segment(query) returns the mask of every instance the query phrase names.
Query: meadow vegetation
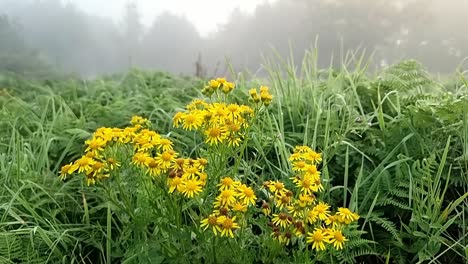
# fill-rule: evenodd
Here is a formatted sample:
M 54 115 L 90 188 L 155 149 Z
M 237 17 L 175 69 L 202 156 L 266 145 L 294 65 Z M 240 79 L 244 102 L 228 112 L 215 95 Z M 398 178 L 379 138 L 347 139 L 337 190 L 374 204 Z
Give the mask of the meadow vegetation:
M 0 263 L 376 263 L 466 263 L 468 259 L 468 82 L 462 72 L 442 82 L 426 72 L 423 66 L 412 60 L 404 61 L 375 73 L 369 72 L 364 62 L 356 58 L 338 68 L 319 69 L 316 65 L 317 52 L 308 52 L 299 69 L 293 61 L 276 58 L 266 60 L 264 77 L 233 73 L 226 78 L 216 76 L 211 81 L 134 69 L 125 74 L 107 76 L 91 80 L 57 76 L 47 79 L 34 80 L 7 73 L 0 75 Z

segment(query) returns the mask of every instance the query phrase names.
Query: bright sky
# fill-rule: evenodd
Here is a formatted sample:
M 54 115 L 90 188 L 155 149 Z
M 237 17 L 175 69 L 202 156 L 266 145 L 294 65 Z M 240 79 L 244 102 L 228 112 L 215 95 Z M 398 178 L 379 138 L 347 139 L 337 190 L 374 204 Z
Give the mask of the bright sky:
M 206 35 L 216 30 L 218 25 L 226 22 L 229 16 L 230 12 L 236 8 L 240 8 L 243 12 L 252 13 L 257 5 L 266 2 L 273 2 L 276 0 L 64 0 L 72 2 L 85 11 L 98 15 L 110 17 L 117 21 L 121 18 L 124 11 L 124 5 L 130 1 L 136 2 L 139 8 L 144 24 L 149 25 L 153 22 L 154 18 L 166 10 L 176 14 L 185 16 L 190 21 L 191 21 L 202 35 Z

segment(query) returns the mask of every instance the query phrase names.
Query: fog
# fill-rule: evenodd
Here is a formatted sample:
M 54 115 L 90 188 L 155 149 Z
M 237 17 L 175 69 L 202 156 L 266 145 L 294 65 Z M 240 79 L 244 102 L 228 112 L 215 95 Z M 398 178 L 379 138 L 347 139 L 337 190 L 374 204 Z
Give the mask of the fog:
M 123 7 L 117 18 L 114 13 L 105 17 L 106 9 L 98 14 L 86 11 L 78 5 L 78 1 L 43 0 L 39 1 L 17 0 L 0 0 L 0 71 L 10 71 L 24 73 L 51 71 L 67 73 L 73 72 L 85 76 L 122 72 L 134 67 L 176 73 L 206 75 L 224 74 L 226 70 L 225 62 L 228 58 L 235 69 L 247 69 L 253 72 L 260 71 L 264 56 L 273 56 L 273 50 L 284 57 L 293 52 L 295 61 L 299 63 L 306 50 L 318 44 L 319 66 L 339 65 L 346 51 L 352 50 L 365 51 L 368 56 L 372 55 L 373 67 L 380 67 L 405 58 L 414 58 L 426 65 L 430 71 L 444 73 L 453 72 L 468 55 L 468 21 L 465 17 L 468 6 L 468 0 L 415 0 L 411 1 L 357 0 L 281 0 L 266 2 L 257 6 L 252 12 L 247 13 L 239 9 L 233 9 L 223 14 L 226 18 L 224 23 L 218 26 L 216 31 L 210 33 L 202 32 L 186 17 L 171 11 L 160 12 L 152 19 L 145 17 L 138 3 L 130 1 Z M 218 11 L 206 9 L 206 18 Z M 109 10 L 117 9 L 113 6 Z

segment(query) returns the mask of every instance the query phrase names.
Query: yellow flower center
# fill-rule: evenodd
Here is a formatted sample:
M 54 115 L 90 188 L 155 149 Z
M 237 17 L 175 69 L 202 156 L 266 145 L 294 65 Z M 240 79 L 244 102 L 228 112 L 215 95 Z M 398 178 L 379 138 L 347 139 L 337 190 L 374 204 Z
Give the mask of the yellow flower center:
M 229 128 L 232 132 L 238 132 L 240 130 L 240 126 L 236 124 L 231 124 L 230 123 Z
M 175 186 L 179 185 L 182 181 L 183 180 L 179 177 L 175 177 L 171 182 L 171 186 Z
M 334 237 L 336 241 L 340 242 L 344 242 L 344 236 L 340 233 L 342 232 L 334 232 Z
M 181 166 L 185 163 L 185 159 L 181 158 L 180 158 L 175 161 L 177 165 Z
M 300 168 L 304 168 L 306 165 L 307 164 L 303 161 L 300 161 L 296 163 L 296 167 Z
M 209 136 L 213 138 L 219 137 L 221 134 L 221 129 L 217 127 L 212 127 L 214 128 L 211 128 L 209 132 Z
M 231 112 L 236 112 L 238 110 L 238 106 L 236 105 L 230 105 L 226 108 Z
M 167 162 L 167 161 L 171 161 L 173 157 L 170 153 L 166 152 L 164 152 L 161 156 L 162 160 L 163 160 Z
M 232 228 L 234 224 L 232 220 L 233 219 L 227 218 L 223 221 L 223 228 L 226 229 L 230 229 Z
M 304 179 L 302 182 L 302 186 L 305 188 L 309 188 L 311 184 L 310 180 L 308 179 Z
M 190 174 L 194 174 L 198 172 L 198 169 L 194 167 L 188 167 L 190 168 L 186 168 L 185 171 L 186 173 Z
M 244 192 L 243 192 L 246 197 L 250 197 L 249 198 L 254 196 L 254 194 L 253 190 L 249 189 L 245 189 Z
M 316 166 L 312 165 L 308 167 L 307 170 L 308 173 L 313 174 L 317 173 L 317 169 Z
M 208 224 L 212 226 L 217 225 L 217 220 L 218 220 L 216 216 L 209 216 L 208 219 Z
M 98 149 L 100 146 L 98 142 L 94 141 L 92 141 L 91 143 L 90 141 L 89 147 L 92 149 Z
M 225 190 L 221 192 L 221 196 L 223 199 L 227 199 L 231 197 L 232 195 L 232 191 L 230 190 Z
M 279 219 L 282 220 L 286 220 L 287 218 L 287 214 L 284 213 L 280 213 L 278 216 Z
M 148 164 L 149 167 L 152 168 L 152 169 L 157 167 L 158 165 L 155 160 L 151 160 Z
M 321 242 L 323 240 L 323 236 L 321 232 L 322 231 L 317 231 L 315 232 L 314 232 L 312 237 L 315 242 Z
M 172 142 L 170 140 L 166 139 L 161 139 L 159 142 L 160 145 L 171 145 Z
M 71 167 L 72 166 L 68 164 L 66 165 L 65 165 L 61 168 L 61 172 L 62 174 L 66 174 L 69 170 Z
M 228 177 L 223 179 L 222 180 L 222 184 L 225 186 L 230 186 L 234 183 L 233 182 L 232 178 Z
M 196 182 L 195 182 L 191 180 L 190 180 L 186 182 L 185 189 L 188 191 L 192 191 L 196 190 L 197 186 Z
M 284 188 L 284 184 L 280 182 L 276 182 L 278 183 L 274 183 L 276 184 L 274 185 L 277 190 L 280 190 Z
M 87 158 L 83 158 L 79 160 L 77 161 L 79 162 L 77 162 L 79 166 L 87 166 L 89 163 L 89 159 Z
M 189 114 L 191 115 L 188 115 L 186 116 L 185 121 L 187 124 L 191 124 L 195 123 L 196 119 L 195 115 Z
M 97 171 L 97 170 L 101 169 L 104 165 L 104 164 L 100 162 L 96 162 L 93 166 L 93 170 Z

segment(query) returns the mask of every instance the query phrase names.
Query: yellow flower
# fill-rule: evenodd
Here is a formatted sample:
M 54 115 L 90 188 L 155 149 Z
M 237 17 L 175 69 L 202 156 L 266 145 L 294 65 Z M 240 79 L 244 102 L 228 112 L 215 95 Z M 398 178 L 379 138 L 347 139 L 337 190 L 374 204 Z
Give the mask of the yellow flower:
M 218 216 L 217 216 L 214 214 L 210 214 L 209 216 L 201 221 L 201 223 L 200 227 L 206 230 L 210 227 L 212 227 L 213 233 L 216 235 L 219 233 L 217 232 L 221 233 L 221 228 L 218 222 Z
M 185 107 L 189 110 L 199 109 L 203 109 L 207 107 L 208 105 L 204 100 L 200 99 L 195 99 Z
M 290 191 L 286 192 L 285 192 L 279 195 L 276 195 L 275 198 L 275 202 L 277 207 L 281 209 L 285 206 L 289 206 L 291 204 L 292 200 L 292 192 L 288 192 Z
M 201 127 L 201 126 L 203 122 L 203 117 L 200 113 L 200 112 L 193 111 L 187 114 L 184 114 L 183 119 L 183 129 L 188 130 L 195 130 Z
M 296 202 L 296 203 L 292 204 L 294 205 L 287 206 L 287 211 L 294 217 L 298 218 L 302 218 L 304 215 L 304 209 L 298 205 L 300 204 Z
M 99 161 L 96 161 L 91 167 L 91 169 L 86 173 L 92 173 L 96 175 L 101 173 L 104 169 L 105 164 Z
M 234 203 L 232 206 L 232 210 L 235 212 L 240 212 L 245 213 L 247 210 L 247 205 L 244 203 L 237 201 L 239 202 Z
M 231 177 L 225 177 L 221 179 L 221 182 L 216 186 L 218 187 L 220 191 L 228 189 L 233 189 L 237 187 L 239 183 L 238 181 L 234 181 Z
M 149 121 L 149 120 L 139 116 L 133 116 L 130 122 L 133 125 L 144 125 L 150 122 Z
M 121 166 L 120 161 L 119 163 L 116 159 L 112 158 L 108 158 L 106 161 L 107 168 L 110 170 L 114 170 L 116 168 Z
M 323 221 L 327 220 L 330 215 L 330 211 L 329 210 L 330 206 L 327 204 L 323 202 L 319 202 L 313 209 L 313 211 L 315 211 L 320 220 L 324 220 Z
M 184 116 L 184 112 L 177 112 L 173 117 L 173 126 L 175 127 L 179 127 L 180 123 L 182 123 Z
M 314 184 L 314 180 L 310 177 L 306 176 L 304 176 L 303 179 L 299 180 L 296 181 L 296 186 L 301 189 L 300 190 L 302 193 L 306 195 L 310 195 L 318 190 L 317 186 Z
M 350 223 L 359 219 L 359 215 L 355 213 L 351 212 L 348 208 L 339 207 L 341 208 L 338 208 L 338 212 L 336 213 L 338 217 L 338 221 L 342 222 L 346 224 L 350 224 Z
M 78 170 L 78 173 L 85 172 L 91 170 L 91 166 L 96 162 L 93 159 L 86 156 L 82 156 L 81 158 L 75 161 L 73 166 L 73 170 Z
M 240 226 L 235 222 L 236 218 L 235 215 L 233 218 L 229 218 L 229 217 L 223 215 L 218 218 L 218 223 L 220 224 L 221 230 L 221 236 L 227 236 L 225 237 L 231 236 L 229 237 L 234 238 L 233 230 L 236 229 L 240 228 Z
M 226 79 L 221 77 L 220 78 L 216 78 L 216 81 L 222 84 L 225 84 L 226 83 Z
M 310 224 L 314 224 L 319 218 L 318 216 L 318 212 L 315 210 L 310 210 L 309 212 L 308 210 L 307 216 L 307 220 Z
M 229 135 L 227 138 L 228 146 L 233 147 L 239 147 L 240 143 L 242 139 L 241 136 L 239 136 Z
M 190 198 L 192 198 L 202 192 L 202 182 L 196 179 L 185 179 L 181 184 L 181 191 L 184 196 Z
M 284 187 L 284 184 L 282 182 L 276 181 L 271 181 L 273 182 L 269 182 L 268 186 L 269 190 L 275 194 L 276 195 L 280 195 L 286 192 L 287 191 Z
M 228 116 L 232 117 L 233 118 L 239 118 L 241 115 L 242 111 L 241 107 L 237 104 L 228 104 L 226 108 L 228 112 Z
M 304 170 L 305 175 L 310 177 L 314 180 L 320 179 L 320 172 L 318 171 L 316 166 L 314 165 L 307 164 Z
M 251 90 L 250 88 L 249 93 L 251 97 L 254 101 L 255 102 L 257 103 L 260 102 L 260 98 L 258 94 L 256 89 L 254 88 L 252 89 Z
M 296 161 L 301 159 L 302 158 L 302 154 L 300 153 L 292 153 L 288 159 L 290 161 Z
M 216 89 L 220 87 L 221 85 L 221 83 L 219 81 L 215 80 L 210 80 L 209 85 L 210 87 Z
M 313 150 L 308 146 L 296 146 L 294 150 L 294 152 L 303 153 L 311 152 Z
M 157 140 L 155 146 L 156 144 L 157 149 L 162 149 L 164 151 L 168 151 L 173 149 L 173 142 L 170 140 L 166 138 L 161 138 Z
M 60 176 L 59 175 L 60 180 L 65 180 L 67 176 L 72 174 L 76 169 L 76 167 L 72 165 L 74 164 L 72 163 L 68 164 L 67 164 L 61 167 Z
M 263 202 L 261 209 L 263 214 L 266 215 L 270 215 L 271 213 L 271 209 L 268 203 L 264 201 Z
M 173 193 L 176 190 L 180 191 L 181 187 L 181 185 L 183 181 L 180 177 L 176 177 L 172 178 L 168 178 L 169 193 Z
M 179 158 L 175 160 L 171 167 L 172 169 L 177 170 L 181 170 L 188 165 L 188 159 L 180 158 Z
M 256 201 L 257 198 L 253 190 L 249 187 L 243 184 L 238 188 L 239 193 L 238 196 L 242 201 L 244 204 L 249 205 L 249 204 L 254 205 Z
M 294 161 L 292 164 L 292 170 L 296 172 L 303 171 L 307 170 L 306 169 L 307 163 L 304 161 L 300 160 L 298 161 Z
M 206 185 L 207 177 L 208 179 L 208 174 L 204 172 L 201 172 L 198 176 L 199 180 L 202 184 L 202 186 L 205 186 Z
M 86 174 L 86 182 L 87 186 L 94 185 L 96 183 L 96 179 L 94 174 L 92 173 L 88 173 L 90 174 Z
M 304 208 L 305 207 L 311 205 L 315 199 L 315 196 L 313 195 L 308 195 L 301 193 L 299 196 L 299 202 L 298 202 L 300 206 Z
M 172 166 L 170 165 L 174 162 L 177 155 L 177 153 L 176 152 L 172 150 L 167 150 L 169 151 L 165 151 L 162 153 L 158 153 L 156 158 L 155 159 L 156 163 L 160 166 L 161 169 L 166 170 Z
M 200 169 L 197 167 L 193 166 L 193 162 L 192 165 L 187 164 L 189 165 L 184 166 L 183 171 L 183 177 L 188 178 L 193 178 L 201 173 Z M 187 162 L 190 163 L 190 162 L 191 161 Z
M 291 240 L 292 236 L 291 232 L 287 231 L 284 234 L 280 235 L 278 239 L 280 243 L 285 245 L 289 245 L 289 244 Z
M 330 233 L 330 239 L 329 243 L 333 244 L 334 247 L 338 250 L 343 249 L 343 245 L 345 241 L 348 241 L 345 236 L 343 236 L 342 232 L 339 230 L 331 230 Z
M 98 128 L 94 134 L 95 139 L 96 138 L 100 138 L 106 142 L 112 140 L 113 136 L 113 132 L 112 128 L 100 127 L 102 128 Z
M 226 127 L 218 126 L 214 126 L 210 128 L 209 128 L 205 131 L 206 141 L 207 144 L 212 145 L 216 145 L 222 142 L 228 135 Z
M 101 138 L 93 138 L 89 140 L 84 141 L 86 142 L 84 143 L 88 146 L 87 147 L 85 150 L 85 152 L 92 152 L 96 154 L 97 156 L 98 152 L 103 151 L 105 146 L 106 146 L 106 141 L 105 141 Z
M 302 237 L 305 233 L 305 230 L 304 223 L 301 221 L 297 221 L 293 224 L 294 226 L 293 230 L 294 234 L 298 237 Z
M 146 173 L 150 175 L 151 176 L 155 177 L 160 175 L 161 173 L 161 169 L 158 164 L 156 160 L 154 158 L 150 157 L 149 156 L 145 162 L 145 166 L 146 164 L 147 169 Z
M 223 89 L 222 87 L 223 92 L 227 94 L 228 93 L 232 91 L 235 87 L 235 84 L 231 82 L 225 82 L 223 85 Z
M 202 171 L 203 171 L 208 163 L 208 160 L 204 158 L 199 158 L 195 160 L 193 166 L 194 166 L 201 170 Z
M 311 161 L 312 162 L 316 164 L 321 162 L 322 161 L 321 154 L 311 150 L 312 151 L 308 151 L 305 155 L 305 157 Z
M 226 190 L 222 190 L 220 194 L 216 199 L 216 200 L 214 204 L 215 207 L 225 207 L 233 205 L 236 201 L 235 196 L 236 194 L 234 190 L 230 189 L 224 189 Z
M 145 151 L 149 150 L 154 147 L 153 142 L 152 144 L 150 136 L 143 134 L 139 134 L 134 138 L 134 142 L 135 148 L 137 151 Z
M 312 249 L 314 249 L 318 251 L 323 250 L 325 250 L 325 242 L 327 242 L 326 237 L 322 229 L 316 228 L 313 233 L 309 232 L 308 233 L 307 239 L 307 243 L 312 243 Z
M 278 214 L 273 214 L 272 222 L 276 225 L 285 228 L 292 223 L 292 217 L 289 216 L 285 213 L 280 213 Z
M 269 87 L 265 86 L 260 86 L 260 92 L 268 92 L 269 91 Z
M 134 154 L 132 163 L 139 166 L 143 166 L 147 164 L 146 163 L 149 157 L 150 157 L 148 153 L 144 152 L 138 152 Z

